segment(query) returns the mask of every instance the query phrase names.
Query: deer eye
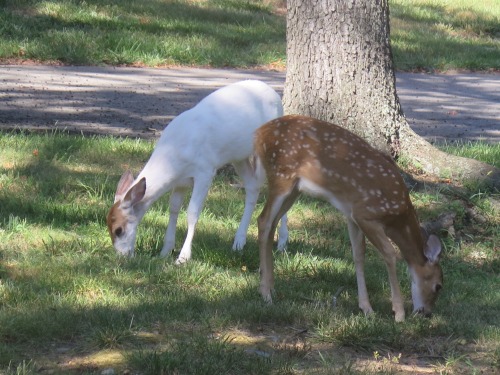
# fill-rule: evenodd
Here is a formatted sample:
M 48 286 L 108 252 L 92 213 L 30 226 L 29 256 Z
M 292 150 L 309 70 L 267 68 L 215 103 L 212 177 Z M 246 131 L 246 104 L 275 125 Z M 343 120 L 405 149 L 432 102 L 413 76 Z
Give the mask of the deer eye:
M 436 294 L 438 292 L 442 289 L 442 285 L 440 284 L 436 284 L 435 286 L 435 290 Z
M 114 234 L 116 237 L 120 237 L 123 233 L 123 228 L 121 227 L 119 227 L 114 230 Z

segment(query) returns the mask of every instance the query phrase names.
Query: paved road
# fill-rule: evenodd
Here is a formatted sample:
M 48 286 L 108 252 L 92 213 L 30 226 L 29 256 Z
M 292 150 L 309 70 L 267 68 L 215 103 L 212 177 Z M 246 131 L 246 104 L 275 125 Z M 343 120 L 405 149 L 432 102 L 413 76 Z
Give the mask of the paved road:
M 216 88 L 243 79 L 261 79 L 282 93 L 285 76 L 282 72 L 246 70 L 202 69 L 191 68 L 159 69 L 99 67 L 17 66 L 0 66 L 0 129 L 24 128 L 51 129 L 57 128 L 89 133 L 137 136 L 149 138 L 158 136 L 161 130 L 173 117 L 192 106 Z M 467 140 L 484 139 L 490 142 L 500 142 L 500 74 L 454 74 L 438 75 L 397 73 L 397 90 L 404 110 L 410 124 L 415 131 L 431 141 L 460 139 Z

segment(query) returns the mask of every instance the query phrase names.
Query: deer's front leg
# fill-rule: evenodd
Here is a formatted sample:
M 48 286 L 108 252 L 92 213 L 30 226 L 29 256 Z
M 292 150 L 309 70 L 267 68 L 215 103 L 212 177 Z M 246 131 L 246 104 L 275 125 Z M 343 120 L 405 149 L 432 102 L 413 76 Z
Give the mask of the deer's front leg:
M 398 322 L 404 321 L 405 317 L 404 305 L 397 276 L 396 267 L 396 263 L 397 259 L 395 250 L 384 231 L 384 228 L 379 223 L 372 221 L 366 221 L 361 224 L 361 227 L 364 233 L 381 254 L 385 262 L 388 273 L 391 290 L 392 309 L 395 315 L 395 320 Z
M 171 193 L 169 201 L 169 220 L 164 240 L 164 244 L 161 252 L 159 257 L 164 257 L 168 256 L 175 246 L 175 237 L 178 217 L 184 198 L 186 192 L 186 188 L 175 188 Z
M 240 177 L 242 179 L 245 191 L 245 203 L 244 210 L 241 221 L 235 236 L 232 248 L 234 250 L 242 250 L 246 242 L 247 232 L 256 203 L 259 195 L 260 187 L 262 183 L 254 173 L 253 168 L 248 160 L 233 164 L 237 173 Z
M 213 176 L 213 174 L 196 177 L 194 180 L 192 195 L 188 206 L 187 213 L 188 229 L 186 238 L 180 253 L 176 262 L 176 264 L 181 264 L 191 259 L 192 247 L 192 242 L 196 225 L 203 207 L 203 205 L 209 190 Z
M 348 220 L 348 229 L 352 250 L 355 267 L 358 291 L 358 304 L 360 309 L 367 315 L 373 313 L 373 309 L 369 301 L 369 297 L 366 285 L 364 270 L 364 265 L 366 248 L 365 237 L 363 233 L 356 223 L 349 219 Z
M 396 265 L 397 260 L 395 252 L 393 247 L 389 242 L 388 244 L 390 247 L 392 253 L 387 255 L 383 254 L 388 272 L 391 291 L 392 308 L 395 315 L 395 319 L 397 322 L 401 322 L 405 320 L 404 304 L 397 276 Z
M 281 218 L 278 230 L 278 240 L 277 249 L 280 251 L 285 251 L 286 249 L 289 235 L 288 228 L 288 220 L 286 212 Z

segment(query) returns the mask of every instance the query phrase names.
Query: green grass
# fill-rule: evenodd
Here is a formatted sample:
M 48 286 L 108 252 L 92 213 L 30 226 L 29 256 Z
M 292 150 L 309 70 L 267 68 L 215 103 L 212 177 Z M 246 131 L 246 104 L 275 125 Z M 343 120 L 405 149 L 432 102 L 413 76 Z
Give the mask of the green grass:
M 425 219 L 453 209 L 462 220 L 457 225 L 462 240 L 460 244 L 448 237 L 443 237 L 445 286 L 432 319 L 410 317 L 399 325 L 392 318 L 385 265 L 372 248 L 368 253 L 366 275 L 375 315 L 367 318 L 358 312 L 356 282 L 344 220 L 324 202 L 302 197 L 290 212 L 290 242 L 287 254 L 276 254 L 276 293 L 274 305 L 264 305 L 258 293 L 258 256 L 255 219 L 251 226 L 247 247 L 241 254 L 229 250 L 243 209 L 243 192 L 228 185 L 235 178 L 228 170 L 217 175 L 195 234 L 192 262 L 180 267 L 174 265 L 174 258 L 158 259 L 167 222 L 167 197 L 161 199 L 148 213 L 139 228 L 136 258 L 126 259 L 115 255 L 104 222 L 119 176 L 126 167 L 138 172 L 153 148 L 152 142 L 98 137 L 71 136 L 60 133 L 38 134 L 0 133 L 0 338 L 0 373 L 33 374 L 38 372 L 99 374 L 106 368 L 143 374 L 343 374 L 402 373 L 402 365 L 431 366 L 439 373 L 470 373 L 474 370 L 498 370 L 500 363 L 500 319 L 498 313 L 500 300 L 499 215 L 487 203 L 490 196 L 470 191 L 471 199 L 487 221 L 480 224 L 467 221 L 462 203 L 438 190 L 411 194 L 420 216 Z M 411 308 L 408 274 L 402 263 L 398 270 L 408 310 Z M 181 212 L 176 250 L 182 245 L 186 231 L 186 214 Z M 342 287 L 335 309 L 331 307 L 332 296 Z M 263 206 L 259 201 L 256 216 Z
M 71 64 L 135 64 L 153 66 L 169 64 L 220 66 L 249 66 L 273 63 L 282 60 L 285 52 L 285 26 L 283 18 L 273 15 L 270 6 L 258 2 L 224 0 L 214 1 L 125 1 L 121 0 L 89 1 L 84 2 L 68 0 L 50 1 L 6 1 L 0 12 L 0 56 L 5 58 L 18 57 L 46 61 L 58 61 Z
M 472 1 L 462 0 L 391 0 L 391 40 L 397 69 L 406 70 L 438 70 L 461 69 L 481 70 L 500 69 L 500 3 L 496 0 Z
M 188 65 L 222 67 L 241 67 L 268 66 L 282 68 L 286 66 L 285 27 L 286 19 L 283 0 L 146 0 L 142 1 L 122 0 L 77 1 L 73 0 L 2 0 L 0 10 L 0 59 L 7 61 L 29 59 L 44 62 L 96 65 L 100 64 L 153 66 L 172 65 Z M 396 69 L 401 70 L 431 70 L 467 69 L 478 70 L 500 69 L 500 3 L 496 0 L 471 1 L 429 0 L 390 0 L 392 39 Z
M 480 160 L 495 167 L 500 168 L 500 144 L 496 143 L 492 144 L 488 144 L 484 142 L 454 142 L 452 143 L 441 144 L 437 146 L 445 152 L 455 155 Z

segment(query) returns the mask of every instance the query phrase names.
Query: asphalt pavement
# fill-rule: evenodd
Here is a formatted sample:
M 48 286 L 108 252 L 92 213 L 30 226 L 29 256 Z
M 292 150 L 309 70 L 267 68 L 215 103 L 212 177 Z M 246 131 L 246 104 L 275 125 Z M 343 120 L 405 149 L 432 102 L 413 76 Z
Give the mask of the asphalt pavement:
M 65 66 L 24 65 L 0 65 L 0 130 L 17 129 L 63 129 L 74 132 L 89 134 L 107 134 L 148 138 L 158 137 L 162 129 L 175 116 L 194 105 L 201 99 L 219 87 L 244 79 L 258 79 L 266 82 L 282 94 L 285 77 L 285 72 L 250 70 L 182 68 L 155 69 L 149 68 Z M 500 142 L 500 74 L 470 73 L 448 74 L 396 73 L 398 95 L 410 126 L 418 133 L 430 141 L 483 139 L 488 142 Z

